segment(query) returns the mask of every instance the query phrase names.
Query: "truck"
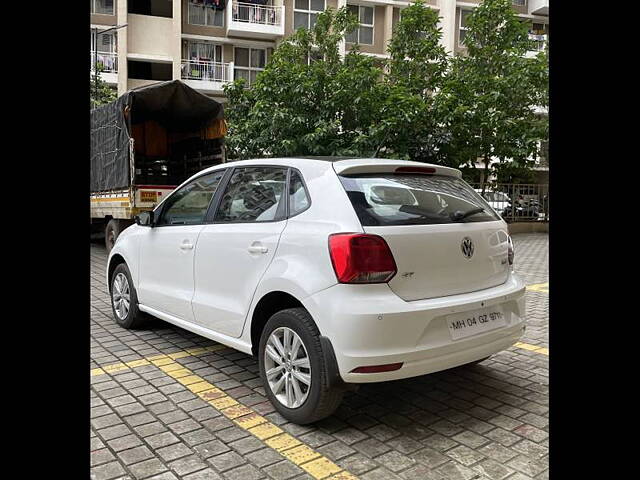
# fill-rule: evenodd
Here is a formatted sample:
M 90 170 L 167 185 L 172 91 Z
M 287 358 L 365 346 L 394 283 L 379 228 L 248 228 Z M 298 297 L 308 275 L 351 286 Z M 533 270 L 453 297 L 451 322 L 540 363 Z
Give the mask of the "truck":
M 91 149 L 90 191 L 91 235 L 103 235 L 107 252 L 111 250 L 120 232 L 133 223 L 136 215 L 141 212 L 151 210 L 177 186 L 201 169 L 225 162 L 224 139 L 227 131 L 222 104 L 177 80 L 152 84 L 128 91 L 114 101 L 91 111 Z

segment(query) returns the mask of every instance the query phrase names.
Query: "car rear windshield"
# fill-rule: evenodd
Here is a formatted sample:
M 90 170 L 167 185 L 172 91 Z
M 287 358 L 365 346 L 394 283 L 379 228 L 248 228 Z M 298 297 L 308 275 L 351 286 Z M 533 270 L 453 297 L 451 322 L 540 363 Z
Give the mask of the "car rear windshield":
M 500 216 L 496 214 L 483 198 L 461 179 L 449 176 L 438 175 L 381 173 L 374 174 L 338 175 L 363 226 L 377 226 L 431 224 L 444 224 L 470 222 L 484 222 L 500 220 Z

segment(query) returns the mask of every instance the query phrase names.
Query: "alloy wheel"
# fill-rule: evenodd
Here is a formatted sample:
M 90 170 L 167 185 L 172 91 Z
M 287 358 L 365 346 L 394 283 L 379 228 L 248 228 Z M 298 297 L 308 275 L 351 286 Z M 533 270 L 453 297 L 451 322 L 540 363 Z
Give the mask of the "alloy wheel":
M 305 401 L 310 391 L 311 383 L 311 367 L 309 358 L 306 348 L 297 333 L 288 327 L 279 327 L 272 332 L 267 341 L 264 352 L 264 364 L 267 381 L 272 392 L 278 401 L 287 408 L 296 408 L 301 406 Z
M 130 290 L 128 280 L 124 273 L 118 273 L 114 279 L 112 287 L 112 300 L 115 312 L 119 320 L 125 320 L 128 314 L 130 307 Z

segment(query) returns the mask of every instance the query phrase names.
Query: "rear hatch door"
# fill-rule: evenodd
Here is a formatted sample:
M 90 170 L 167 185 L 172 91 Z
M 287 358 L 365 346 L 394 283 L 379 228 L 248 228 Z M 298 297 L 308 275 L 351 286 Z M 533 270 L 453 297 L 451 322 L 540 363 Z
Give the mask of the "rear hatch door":
M 418 173 L 397 173 L 393 171 L 359 173 L 352 169 L 338 174 L 366 233 L 375 234 L 384 238 L 390 247 L 399 270 L 389 283 L 390 288 L 400 297 L 408 301 L 460 294 L 481 290 L 505 283 L 509 275 L 508 254 L 508 238 L 506 224 L 489 206 L 483 198 L 458 176 L 449 172 L 432 174 Z

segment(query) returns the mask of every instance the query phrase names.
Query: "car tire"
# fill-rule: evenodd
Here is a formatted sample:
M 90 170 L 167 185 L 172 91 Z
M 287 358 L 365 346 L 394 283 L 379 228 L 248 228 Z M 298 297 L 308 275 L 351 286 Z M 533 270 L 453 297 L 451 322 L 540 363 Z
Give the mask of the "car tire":
M 114 219 L 110 219 L 105 228 L 105 246 L 107 251 L 107 255 L 109 254 L 115 244 L 117 238 L 120 233 L 120 222 Z
M 134 287 L 129 269 L 125 263 L 120 263 L 114 270 L 110 279 L 110 286 L 109 290 L 113 315 L 117 324 L 127 329 L 135 329 L 144 325 L 146 318 L 145 314 L 139 310 L 138 305 L 137 293 Z M 122 300 L 126 300 L 128 295 L 128 308 L 125 302 L 118 302 L 118 299 Z
M 345 390 L 328 385 L 328 367 L 325 354 L 322 348 L 319 331 L 309 313 L 303 308 L 292 308 L 277 312 L 267 322 L 262 332 L 259 345 L 259 369 L 267 396 L 278 412 L 289 421 L 302 425 L 315 422 L 331 415 L 340 406 Z M 271 357 L 264 358 L 266 350 L 274 353 L 272 335 L 286 334 L 287 329 L 295 333 L 302 344 L 293 355 L 299 354 L 292 361 L 289 355 L 289 366 L 285 365 L 286 361 L 279 364 Z M 279 376 L 273 375 L 271 385 L 266 373 L 266 367 L 279 368 L 282 364 L 281 370 L 283 378 L 288 372 L 290 380 L 284 379 L 284 386 L 278 388 Z M 287 381 L 291 386 L 290 390 L 296 401 L 300 400 L 292 383 L 298 383 L 298 393 L 306 388 L 304 401 L 287 406 L 284 402 L 288 401 Z M 310 385 L 306 386 L 303 382 L 296 380 L 296 374 L 304 373 L 306 378 L 310 378 Z M 305 353 L 310 369 L 308 377 L 306 368 L 292 365 L 297 362 L 304 362 Z M 272 389 L 277 388 L 277 395 Z M 291 346 L 296 342 L 292 339 Z M 279 354 L 280 361 L 284 358 Z M 286 392 L 281 394 L 283 387 Z M 287 368 L 293 369 L 287 372 Z

